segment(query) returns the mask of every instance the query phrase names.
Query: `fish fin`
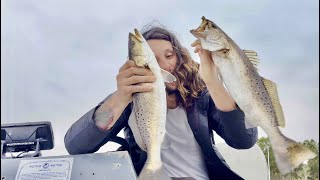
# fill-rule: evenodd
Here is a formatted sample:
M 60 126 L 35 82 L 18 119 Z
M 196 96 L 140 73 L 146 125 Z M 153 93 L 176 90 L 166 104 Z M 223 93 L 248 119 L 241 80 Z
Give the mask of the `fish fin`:
M 170 83 L 176 81 L 176 79 L 174 75 L 173 75 L 169 72 L 163 69 L 161 69 L 161 73 L 164 80 L 164 82 L 169 82 Z
M 252 50 L 243 50 L 244 54 L 248 57 L 249 61 L 253 64 L 254 68 L 258 71 L 258 65 L 260 62 L 260 61 L 259 57 L 258 57 L 256 52 Z
M 305 146 L 301 143 L 298 143 L 286 137 L 282 134 L 281 133 L 280 138 L 274 139 L 270 139 L 270 140 L 274 154 L 277 166 L 281 174 L 284 175 L 288 173 L 293 170 L 301 164 L 310 159 L 312 159 L 318 155 L 312 151 Z
M 145 144 L 142 139 L 142 137 L 138 128 L 136 119 L 134 111 L 133 110 L 129 117 L 128 124 L 131 129 L 132 132 L 135 140 L 137 144 L 142 150 L 147 151 L 146 145 Z
M 279 126 L 283 128 L 285 127 L 285 120 L 281 104 L 278 96 L 277 87 L 275 83 L 269 80 L 262 77 L 262 80 L 271 99 L 272 105 L 275 111 L 276 116 L 278 125 Z
M 246 129 L 253 128 L 258 126 L 260 126 L 254 123 L 253 124 L 254 121 L 250 119 L 252 118 L 246 115 L 245 116 L 245 125 Z
M 138 177 L 138 180 L 171 180 L 171 179 L 166 173 L 164 170 L 163 164 L 162 166 L 160 163 L 160 166 L 155 168 L 151 168 L 147 166 L 145 166 L 149 163 L 146 163 L 142 170 L 141 171 Z

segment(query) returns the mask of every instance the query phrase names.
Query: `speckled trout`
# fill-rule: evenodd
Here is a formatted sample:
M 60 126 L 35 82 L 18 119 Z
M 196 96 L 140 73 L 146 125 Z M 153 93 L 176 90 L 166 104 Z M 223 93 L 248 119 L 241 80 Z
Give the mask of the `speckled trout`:
M 220 78 L 231 95 L 239 107 L 245 114 L 245 124 L 247 128 L 260 126 L 269 137 L 275 157 L 278 168 L 282 174 L 288 173 L 305 161 L 313 158 L 317 155 L 301 144 L 294 141 L 288 138 L 282 134 L 278 126 L 283 127 L 285 126 L 285 121 L 282 109 L 277 92 L 277 88 L 275 83 L 259 75 L 257 66 L 259 61 L 257 53 L 251 50 L 243 50 L 223 31 L 214 23 L 202 16 L 202 22 L 198 28 L 190 31 L 195 37 L 199 39 L 203 48 L 210 51 L 213 60 L 218 69 Z
M 151 92 L 141 93 L 135 93 L 133 96 L 133 103 L 132 112 L 129 118 L 129 122 L 128 123 L 133 133 L 135 139 L 139 147 L 143 150 L 147 152 L 147 160 L 138 178 L 139 180 L 146 179 L 169 179 L 163 171 L 160 151 L 165 133 L 165 126 L 167 110 L 166 94 L 165 87 L 165 82 L 172 82 L 176 80 L 175 76 L 160 68 L 153 52 L 146 41 L 136 28 L 133 33 L 129 33 L 129 59 L 134 61 L 137 66 L 146 68 L 151 70 L 156 77 L 156 81 L 152 84 L 154 88 Z

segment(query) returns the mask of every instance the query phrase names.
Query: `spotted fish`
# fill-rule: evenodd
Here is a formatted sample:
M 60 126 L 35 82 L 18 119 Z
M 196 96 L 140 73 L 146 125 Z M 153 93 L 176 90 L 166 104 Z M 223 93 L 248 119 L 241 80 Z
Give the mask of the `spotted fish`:
M 294 141 L 288 138 L 282 134 L 278 126 L 283 127 L 285 126 L 285 121 L 282 109 L 277 92 L 277 88 L 275 83 L 259 75 L 257 66 L 259 62 L 259 59 L 256 52 L 249 50 L 243 50 L 224 32 L 214 23 L 202 16 L 202 22 L 198 28 L 190 31 L 195 37 L 199 39 L 203 48 L 210 51 L 214 62 L 218 69 L 220 78 L 235 101 L 245 115 L 245 124 L 247 128 L 260 126 L 266 133 L 270 140 L 278 168 L 282 174 L 286 174 L 307 160 L 314 158 L 317 155 L 301 144 Z
M 156 77 L 156 81 L 152 84 L 154 87 L 153 91 L 144 93 L 135 93 L 133 96 L 133 106 L 131 115 L 130 115 L 128 123 L 133 133 L 135 139 L 139 147 L 143 150 L 147 152 L 147 160 L 138 178 L 141 180 L 144 179 L 171 179 L 166 177 L 163 171 L 160 152 L 165 132 L 165 126 L 167 110 L 166 95 L 165 86 L 164 82 L 172 82 L 176 80 L 175 76 L 160 68 L 153 52 L 146 41 L 138 30 L 134 29 L 135 33 L 129 33 L 129 59 L 133 60 L 137 66 L 146 68 L 151 70 Z

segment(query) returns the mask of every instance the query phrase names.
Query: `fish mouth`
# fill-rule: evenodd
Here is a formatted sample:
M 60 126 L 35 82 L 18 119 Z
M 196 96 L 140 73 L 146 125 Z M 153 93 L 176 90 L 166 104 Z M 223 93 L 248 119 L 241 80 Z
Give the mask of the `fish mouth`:
M 206 29 L 209 28 L 210 22 L 210 21 L 203 16 L 201 17 L 202 21 L 199 27 L 195 29 L 190 30 L 190 33 L 197 37 L 201 37 L 205 36 L 203 34 Z
M 143 43 L 144 39 L 140 32 L 136 29 L 134 29 L 134 33 L 130 32 L 129 31 L 128 46 L 128 50 L 129 48 L 128 54 L 128 58 L 131 60 L 133 60 L 133 54 L 135 54 L 138 52 L 135 50 L 134 49 L 135 46 L 136 48 L 139 43 L 141 45 Z
M 190 33 L 194 35 L 196 38 L 200 39 L 201 43 L 203 47 L 204 48 L 213 52 L 220 52 L 218 51 L 225 52 L 229 52 L 229 48 L 222 38 L 224 38 L 223 34 L 221 33 L 221 29 L 214 23 L 210 20 L 202 16 L 202 21 L 199 27 L 195 29 L 190 30 Z
M 142 43 L 143 41 L 143 37 L 137 29 L 134 29 L 134 33 L 130 32 L 129 33 L 129 38 L 130 40 L 134 40 L 134 39 L 139 42 Z
M 192 34 L 196 34 L 199 35 L 197 34 L 202 33 L 206 30 L 211 29 L 218 29 L 217 25 L 208 19 L 206 19 L 203 15 L 202 17 L 202 21 L 199 27 L 195 29 L 190 30 L 190 31 Z

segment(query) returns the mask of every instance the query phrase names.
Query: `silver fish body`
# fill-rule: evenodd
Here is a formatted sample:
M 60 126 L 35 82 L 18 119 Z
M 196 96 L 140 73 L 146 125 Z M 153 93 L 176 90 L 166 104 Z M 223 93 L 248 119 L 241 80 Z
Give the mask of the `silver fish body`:
M 154 55 L 151 49 L 139 31 L 135 29 L 135 34 L 131 33 L 129 35 L 129 59 L 133 60 L 137 66 L 144 67 L 150 69 L 156 77 L 156 81 L 152 83 L 154 88 L 151 92 L 141 93 L 135 93 L 133 96 L 133 105 L 131 114 L 128 122 L 137 143 L 141 149 L 147 152 L 147 160 L 139 176 L 139 179 L 164 179 L 162 171 L 161 153 L 160 155 L 161 146 L 165 133 L 165 126 L 167 110 L 166 95 L 165 86 L 164 81 L 174 81 L 175 79 L 173 75 L 169 74 L 160 68 Z
M 260 76 L 257 69 L 258 57 L 254 51 L 244 50 L 240 49 L 238 45 L 224 32 L 214 23 L 202 16 L 202 23 L 198 28 L 190 31 L 193 35 L 199 39 L 203 48 L 211 51 L 212 57 L 213 60 L 218 69 L 221 79 L 229 92 L 239 107 L 245 113 L 245 122 L 247 128 L 260 126 L 266 133 L 269 137 L 279 170 L 282 174 L 286 174 L 305 161 L 316 156 L 313 152 L 301 144 L 294 141 L 288 138 L 282 134 L 278 126 L 284 127 L 285 122 L 276 87 L 276 84 L 271 81 Z

